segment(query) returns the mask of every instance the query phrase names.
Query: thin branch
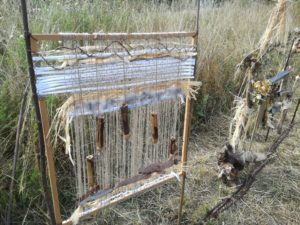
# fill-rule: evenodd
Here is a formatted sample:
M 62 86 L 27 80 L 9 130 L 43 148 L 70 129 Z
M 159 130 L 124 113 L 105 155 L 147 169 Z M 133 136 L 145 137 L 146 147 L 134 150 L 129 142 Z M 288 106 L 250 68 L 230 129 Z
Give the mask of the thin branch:
M 24 91 L 23 96 L 21 101 L 21 105 L 20 109 L 18 122 L 16 135 L 16 139 L 14 151 L 13 168 L 11 179 L 10 187 L 9 200 L 7 210 L 6 223 L 7 225 L 11 224 L 11 215 L 13 199 L 14 184 L 16 180 L 15 179 L 17 164 L 18 155 L 19 151 L 20 139 L 21 130 L 23 125 L 25 108 L 27 96 L 29 91 L 30 82 L 28 81 Z

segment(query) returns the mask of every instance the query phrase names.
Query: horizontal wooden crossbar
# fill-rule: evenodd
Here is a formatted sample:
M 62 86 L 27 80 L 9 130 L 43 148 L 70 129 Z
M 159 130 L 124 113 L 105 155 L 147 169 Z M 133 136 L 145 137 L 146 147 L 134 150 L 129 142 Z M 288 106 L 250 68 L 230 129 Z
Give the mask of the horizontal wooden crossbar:
M 85 211 L 79 212 L 78 216 L 79 220 L 95 213 L 106 208 L 114 206 L 129 199 L 133 197 L 144 193 L 151 190 L 159 187 L 177 178 L 177 176 L 182 176 L 182 172 L 180 172 L 175 174 L 175 173 L 167 175 L 161 179 L 157 182 L 152 183 L 149 185 L 146 184 L 135 190 L 134 189 L 132 190 L 126 191 L 124 195 L 119 195 L 119 192 L 116 192 L 116 194 L 111 196 L 112 201 L 104 200 L 102 201 L 97 204 L 92 208 Z M 73 223 L 71 217 L 68 219 L 63 221 L 62 225 L 72 225 Z M 158 175 L 153 175 L 156 176 Z
M 93 34 L 85 33 L 67 33 L 45 34 L 33 34 L 32 33 L 31 38 L 36 41 L 52 41 L 73 40 L 111 40 L 118 41 L 116 40 L 137 39 L 147 39 L 166 38 L 170 38 L 191 37 L 195 37 L 197 33 L 193 32 L 154 32 L 152 33 L 91 33 Z

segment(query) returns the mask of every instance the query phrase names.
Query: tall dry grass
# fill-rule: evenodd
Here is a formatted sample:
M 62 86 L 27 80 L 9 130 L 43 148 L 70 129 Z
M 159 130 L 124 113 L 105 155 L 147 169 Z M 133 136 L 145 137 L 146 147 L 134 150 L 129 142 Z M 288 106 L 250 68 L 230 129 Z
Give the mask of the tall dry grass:
M 233 82 L 233 77 L 235 66 L 245 54 L 254 49 L 260 37 L 264 30 L 273 5 L 258 1 L 233 0 L 216 7 L 208 5 L 200 10 L 199 53 L 197 79 L 202 80 L 204 84 L 195 106 L 194 115 L 196 121 L 207 121 L 210 115 L 228 109 L 231 101 L 231 93 L 236 90 L 237 84 Z M 195 0 L 177 0 L 170 6 L 166 1 L 144 0 L 28 0 L 28 7 L 31 33 L 73 32 L 139 32 L 162 31 L 192 31 L 196 29 L 196 7 Z M 2 0 L 0 6 L 0 157 L 0 221 L 3 221 L 8 194 L 8 185 L 10 181 L 11 166 L 17 118 L 22 91 L 28 78 L 24 46 L 22 25 L 19 1 Z M 15 200 L 14 221 L 19 224 L 22 220 L 25 224 L 42 223 L 46 218 L 43 212 L 44 205 L 39 187 L 38 170 L 35 162 L 37 137 L 33 111 L 29 107 L 23 132 L 22 147 L 19 162 L 17 182 L 17 190 L 14 196 Z M 63 213 L 70 211 L 73 196 L 68 192 L 61 192 L 60 196 Z M 58 163 L 60 179 L 60 187 L 68 182 L 69 168 L 63 163 Z M 162 218 L 171 212 L 158 211 L 152 213 L 155 218 L 163 224 L 171 223 L 172 219 Z M 295 4 L 290 21 L 291 26 L 299 25 L 299 3 Z M 50 112 L 55 113 L 56 99 L 49 98 Z M 104 218 L 105 224 L 112 224 L 114 220 L 109 212 Z M 143 220 L 132 219 L 129 212 L 128 223 L 138 223 Z M 58 148 L 57 153 L 61 162 L 65 161 Z M 165 191 L 157 191 L 161 196 Z M 139 212 L 137 218 L 145 213 Z M 120 217 L 126 217 L 126 213 Z
M 255 48 L 260 37 L 264 30 L 270 14 L 272 6 L 255 1 L 248 3 L 241 1 L 235 1 L 231 2 L 227 2 L 218 8 L 208 7 L 201 10 L 200 25 L 198 73 L 198 79 L 204 83 L 201 94 L 198 99 L 198 104 L 196 107 L 196 112 L 200 113 L 200 118 L 205 120 L 209 119 L 209 115 L 218 112 L 227 110 L 232 100 L 232 95 L 236 90 L 238 85 L 233 80 L 233 75 L 237 64 L 244 56 Z

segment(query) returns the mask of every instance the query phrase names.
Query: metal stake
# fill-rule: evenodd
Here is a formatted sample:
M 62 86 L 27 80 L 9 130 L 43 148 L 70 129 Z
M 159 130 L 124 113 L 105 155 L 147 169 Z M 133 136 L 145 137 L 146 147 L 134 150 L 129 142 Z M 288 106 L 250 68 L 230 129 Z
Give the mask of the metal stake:
M 36 117 L 38 129 L 38 135 L 40 155 L 40 173 L 41 181 L 43 189 L 45 196 L 45 200 L 47 208 L 49 213 L 51 224 L 55 225 L 55 219 L 53 207 L 51 199 L 51 195 L 49 189 L 47 181 L 46 173 L 45 152 L 45 145 L 42 124 L 41 119 L 41 115 L 38 102 L 38 98 L 36 86 L 36 82 L 31 51 L 31 44 L 30 39 L 31 35 L 29 31 L 28 19 L 27 12 L 26 0 L 21 0 L 22 17 L 23 21 L 24 33 L 24 37 L 26 48 L 26 53 L 28 64 L 28 68 L 31 86 L 33 103 L 35 110 Z

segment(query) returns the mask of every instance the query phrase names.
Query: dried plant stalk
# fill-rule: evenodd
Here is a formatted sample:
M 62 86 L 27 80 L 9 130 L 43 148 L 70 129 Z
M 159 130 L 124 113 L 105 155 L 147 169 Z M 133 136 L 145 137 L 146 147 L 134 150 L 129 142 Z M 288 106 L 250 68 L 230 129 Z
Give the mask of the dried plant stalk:
M 97 151 L 101 151 L 104 145 L 104 128 L 105 124 L 104 117 L 98 117 L 96 120 L 96 127 L 97 125 L 96 132 L 96 149 Z
M 173 136 L 170 141 L 169 148 L 169 155 L 174 155 L 177 151 L 178 148 L 176 144 L 176 140 Z
M 151 130 L 153 141 L 153 143 L 156 143 L 154 144 L 158 143 L 158 122 L 157 113 L 152 113 L 151 116 Z
M 94 173 L 94 162 L 93 158 L 94 159 L 93 155 L 90 155 L 86 157 L 86 163 L 87 175 L 88 185 L 91 190 L 93 188 L 95 184 Z
M 120 110 L 121 108 L 121 116 L 123 131 L 124 136 L 127 137 L 128 137 L 130 132 L 129 123 L 129 112 L 128 105 L 124 103 L 121 107 Z
M 57 111 L 56 115 L 55 115 L 51 125 L 51 129 L 55 131 L 55 141 L 54 145 L 56 145 L 58 136 L 65 143 L 66 147 L 66 152 L 69 156 L 69 158 L 74 166 L 75 163 L 72 157 L 71 148 L 70 125 L 72 121 L 70 114 L 74 109 L 75 104 L 83 103 L 93 101 L 100 101 L 113 98 L 116 98 L 124 95 L 124 90 L 120 89 L 120 90 L 111 91 L 107 91 L 101 92 L 101 96 L 98 92 L 93 92 L 80 95 L 79 94 L 75 94 L 69 97 L 61 107 Z M 178 87 L 183 91 L 185 95 L 190 97 L 196 99 L 196 95 L 202 83 L 198 81 L 174 81 L 156 85 L 155 88 L 157 90 L 162 90 L 173 87 Z M 150 90 L 155 86 L 149 85 L 143 86 L 145 87 L 134 88 L 130 90 L 130 93 L 142 93 L 145 89 Z M 127 132 L 129 137 L 129 120 L 127 123 L 128 128 Z M 60 136 L 60 131 L 64 131 L 64 136 Z

